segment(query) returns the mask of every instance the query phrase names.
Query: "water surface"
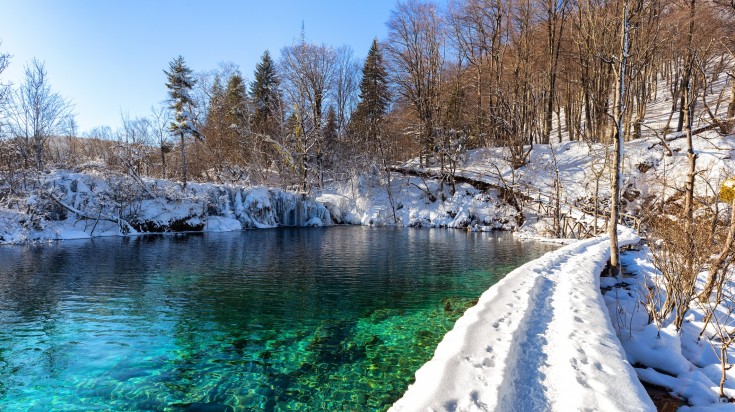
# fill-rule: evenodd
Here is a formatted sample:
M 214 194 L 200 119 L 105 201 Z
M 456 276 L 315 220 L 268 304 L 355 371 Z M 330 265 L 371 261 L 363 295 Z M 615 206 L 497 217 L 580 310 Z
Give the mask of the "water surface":
M 481 293 L 515 267 L 555 247 L 550 245 L 517 241 L 507 234 L 468 233 L 456 230 L 347 227 L 263 230 L 216 234 L 114 238 L 0 248 L 0 410 L 323 410 L 383 410 L 402 395 L 419 367 L 431 357 L 437 343 Z

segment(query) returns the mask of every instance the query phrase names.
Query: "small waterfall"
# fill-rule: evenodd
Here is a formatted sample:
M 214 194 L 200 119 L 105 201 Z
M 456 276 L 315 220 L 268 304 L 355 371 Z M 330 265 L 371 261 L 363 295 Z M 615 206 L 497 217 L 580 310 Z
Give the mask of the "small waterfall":
M 297 199 L 296 202 L 295 207 L 296 223 L 295 221 L 296 226 L 303 226 L 305 221 L 304 216 L 304 204 L 302 199 Z

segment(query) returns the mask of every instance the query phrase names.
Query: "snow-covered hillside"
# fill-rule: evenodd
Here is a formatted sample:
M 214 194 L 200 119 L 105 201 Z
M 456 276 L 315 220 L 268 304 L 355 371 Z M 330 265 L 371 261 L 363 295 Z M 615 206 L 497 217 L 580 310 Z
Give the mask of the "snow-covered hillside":
M 510 169 L 505 148 L 487 148 L 470 151 L 457 171 L 457 175 L 476 181 L 513 189 L 522 208 L 522 214 L 502 198 L 498 190 L 484 190 L 467 183 L 458 183 L 454 195 L 446 183 L 444 190 L 446 200 L 442 201 L 437 180 L 392 173 L 391 185 L 395 206 L 396 224 L 408 226 L 466 228 L 477 230 L 506 229 L 537 236 L 549 236 L 549 223 L 544 219 L 539 220 L 538 202 L 549 203 L 554 194 L 557 168 L 561 204 L 592 211 L 596 197 L 600 213 L 605 212 L 610 194 L 610 171 L 606 157 L 606 145 L 581 142 L 564 142 L 560 144 L 534 146 L 527 165 L 516 170 Z M 672 152 L 671 157 L 656 137 L 649 137 L 625 143 L 623 210 L 637 216 L 655 202 L 676 201 L 683 188 L 687 170 L 686 143 L 683 137 L 666 142 Z M 375 175 L 373 180 L 363 178 L 351 184 L 340 184 L 319 194 L 317 200 L 337 205 L 349 222 L 370 225 L 394 224 L 393 214 L 386 184 L 378 185 Z M 735 175 L 735 139 L 709 131 L 693 137 L 701 179 L 697 180 L 695 195 L 699 197 L 712 197 L 727 177 Z M 431 173 L 438 169 L 430 167 L 421 168 L 416 161 L 403 164 L 404 169 Z M 590 220 L 590 215 L 578 218 Z
M 474 230 L 508 229 L 517 230 L 526 235 L 550 237 L 548 218 L 538 219 L 538 203 L 550 203 L 556 192 L 555 185 L 559 185 L 560 202 L 567 206 L 565 212 L 591 225 L 590 216 L 578 213 L 582 210 L 593 210 L 596 198 L 600 213 L 606 212 L 610 195 L 611 165 L 611 145 L 569 140 L 568 132 L 555 118 L 552 136 L 559 136 L 562 142 L 548 145 L 534 145 L 525 166 L 514 170 L 510 166 L 510 151 L 506 148 L 484 148 L 469 151 L 457 165 L 456 174 L 469 180 L 488 184 L 496 189 L 487 190 L 466 183 L 458 184 L 454 195 L 445 183 L 444 193 L 446 200 L 442 201 L 436 180 L 393 173 L 390 186 L 395 208 L 395 219 L 387 191 L 389 186 L 384 182 L 380 186 L 380 175 L 377 171 L 354 181 L 333 185 L 330 189 L 319 193 L 317 199 L 335 204 L 355 223 L 374 225 L 395 224 L 409 226 L 470 228 Z M 688 169 L 684 133 L 672 131 L 678 124 L 679 112 L 671 113 L 672 101 L 671 91 L 662 79 L 652 98 L 646 105 L 641 131 L 642 138 L 625 142 L 623 164 L 623 210 L 635 215 L 651 209 L 653 202 L 679 202 Z M 735 175 L 735 137 L 720 135 L 716 129 L 706 127 L 711 120 L 699 104 L 693 120 L 693 146 L 698 158 L 695 197 L 715 197 L 720 184 L 728 177 Z M 727 109 L 732 80 L 722 73 L 711 76 L 705 98 L 714 116 L 723 116 Z M 416 158 L 401 165 L 398 169 L 437 175 L 440 166 L 421 167 Z M 508 195 L 514 195 L 521 210 L 508 204 Z M 513 193 L 497 191 L 497 188 L 512 189 Z M 561 124 L 565 126 L 564 114 L 560 113 Z

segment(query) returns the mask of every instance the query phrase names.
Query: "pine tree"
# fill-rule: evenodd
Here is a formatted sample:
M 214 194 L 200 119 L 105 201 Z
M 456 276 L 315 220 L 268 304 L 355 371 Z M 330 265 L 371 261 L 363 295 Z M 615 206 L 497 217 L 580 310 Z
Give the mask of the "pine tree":
M 225 118 L 227 130 L 226 133 L 228 142 L 232 143 L 232 147 L 238 147 L 243 156 L 243 159 L 248 162 L 252 161 L 252 152 L 253 146 L 244 141 L 247 136 L 248 102 L 247 93 L 244 81 L 242 77 L 239 73 L 235 73 L 229 78 L 225 93 L 224 104 L 226 109 Z
M 338 139 L 338 126 L 337 115 L 334 106 L 330 106 L 328 110 L 326 123 L 323 130 L 324 137 L 327 147 L 334 146 Z
M 253 131 L 257 133 L 268 134 L 273 132 L 277 123 L 277 119 L 278 107 L 280 103 L 279 87 L 280 81 L 276 73 L 275 65 L 267 49 L 261 57 L 261 61 L 257 64 L 254 76 L 254 80 L 250 86 L 250 96 L 253 102 L 255 112 L 253 119 Z
M 390 103 L 390 94 L 388 86 L 388 77 L 378 41 L 374 39 L 363 67 L 359 97 L 360 101 L 352 117 L 354 131 L 361 139 L 371 154 L 376 155 L 382 165 L 382 169 L 385 174 L 386 189 L 391 207 L 394 222 L 398 222 L 396 214 L 396 204 L 391 186 L 391 178 L 388 162 L 381 135 L 381 128 Z
M 205 161 L 210 168 L 213 164 L 218 171 L 222 168 L 222 161 L 225 160 L 223 155 L 226 151 L 225 142 L 226 138 L 225 134 L 227 130 L 225 118 L 226 113 L 225 102 L 225 90 L 219 74 L 216 74 L 209 92 L 209 99 L 205 121 L 200 130 L 204 134 L 207 136 L 207 145 L 210 149 L 206 154 L 208 158 Z
M 227 85 L 225 95 L 225 106 L 227 109 L 226 116 L 229 128 L 240 133 L 244 127 L 247 116 L 247 94 L 242 76 L 238 73 L 234 73 L 230 78 Z
M 353 121 L 359 135 L 365 139 L 364 143 L 374 151 L 374 146 L 380 136 L 380 128 L 390 103 L 390 94 L 388 86 L 388 77 L 378 41 L 374 39 L 363 67 L 359 93 L 360 100 L 353 116 Z
M 327 170 L 333 170 L 337 164 L 337 160 L 339 153 L 339 128 L 336 110 L 335 110 L 334 106 L 330 106 L 327 113 L 326 119 L 326 123 L 323 130 L 324 140 L 324 154 L 323 167 Z
M 192 111 L 196 106 L 190 94 L 195 82 L 192 76 L 192 70 L 186 65 L 182 56 L 179 56 L 169 63 L 169 71 L 164 71 L 167 77 L 167 81 L 166 85 L 169 90 L 169 100 L 170 104 L 169 108 L 175 112 L 174 119 L 169 128 L 172 134 L 178 134 L 181 140 L 182 178 L 184 190 L 187 184 L 185 149 L 185 136 L 190 135 L 203 141 L 203 139 L 194 124 L 194 116 Z

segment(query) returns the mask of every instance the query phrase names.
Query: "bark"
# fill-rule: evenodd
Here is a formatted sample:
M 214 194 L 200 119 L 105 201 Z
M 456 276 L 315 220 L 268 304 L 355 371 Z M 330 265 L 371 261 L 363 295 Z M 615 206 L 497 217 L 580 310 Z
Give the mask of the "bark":
M 735 125 L 735 75 L 733 75 L 731 93 L 728 105 L 727 116 L 726 124 L 728 129 L 726 133 L 731 133 Z
M 43 147 L 44 139 L 37 133 L 34 137 L 35 154 L 37 170 L 42 172 L 43 168 Z
M 162 146 L 160 152 L 162 164 L 162 178 L 165 179 L 167 178 L 166 167 L 166 151 Z
M 735 241 L 735 199 L 732 200 L 731 208 L 730 224 L 726 240 L 719 255 L 711 265 L 708 278 L 702 292 L 699 296 L 700 301 L 705 302 L 708 300 L 716 284 L 719 284 L 718 279 L 719 275 L 732 252 Z
M 685 191 L 685 215 L 687 225 L 691 225 L 693 220 L 694 199 L 694 183 L 696 175 L 696 166 L 697 154 L 694 153 L 693 147 L 692 130 L 691 107 L 689 100 L 690 90 L 684 90 L 685 99 L 684 116 L 687 145 L 688 170 Z
M 626 82 L 626 69 L 628 53 L 628 33 L 629 29 L 628 14 L 628 1 L 626 0 L 624 4 L 623 19 L 623 26 L 621 40 L 621 52 L 619 61 L 618 76 L 618 86 L 616 92 L 614 115 L 616 122 L 616 136 L 614 144 L 613 175 L 611 193 L 610 221 L 608 225 L 610 240 L 611 253 L 610 262 L 610 274 L 617 277 L 620 273 L 619 248 L 617 230 L 617 225 L 619 217 L 619 209 L 621 185 L 621 168 L 622 164 L 624 131 L 623 116 L 625 108 L 624 103 L 626 90 L 625 86 Z
M 182 171 L 182 175 L 183 189 L 186 189 L 187 183 L 187 172 L 186 163 L 185 152 L 184 133 L 182 132 L 180 133 L 181 145 L 181 155 Z
M 690 0 L 690 9 L 688 39 L 688 46 L 684 79 L 682 81 L 682 108 L 683 115 L 680 119 L 678 131 L 681 131 L 681 119 L 685 122 L 685 130 L 687 142 L 687 155 L 689 163 L 689 168 L 687 176 L 685 199 L 685 213 L 687 226 L 691 224 L 693 220 L 693 202 L 694 182 L 696 174 L 696 162 L 697 156 L 694 152 L 693 148 L 692 133 L 692 111 L 693 103 L 691 85 L 691 75 L 694 63 L 693 52 L 693 46 L 694 24 L 696 0 Z

